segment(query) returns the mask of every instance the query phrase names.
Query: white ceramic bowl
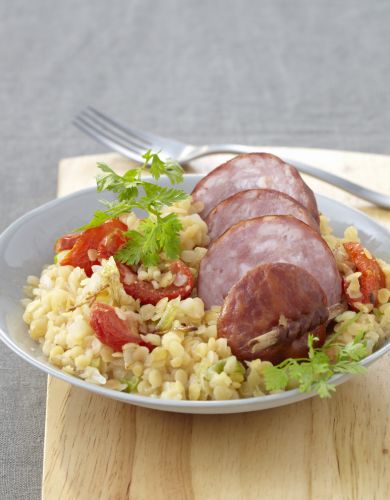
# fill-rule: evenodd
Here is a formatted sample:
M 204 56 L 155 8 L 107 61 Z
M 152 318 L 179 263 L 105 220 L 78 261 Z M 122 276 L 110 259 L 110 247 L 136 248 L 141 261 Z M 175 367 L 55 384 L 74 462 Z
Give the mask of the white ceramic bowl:
M 101 197 L 93 187 L 52 201 L 26 214 L 13 223 L 0 237 L 0 337 L 11 349 L 28 362 L 49 374 L 89 391 L 128 403 L 150 408 L 168 411 L 203 414 L 218 413 L 234 413 L 265 409 L 293 403 L 313 396 L 313 393 L 301 393 L 296 389 L 273 395 L 228 401 L 180 401 L 164 400 L 119 392 L 89 383 L 65 373 L 48 363 L 41 351 L 41 347 L 29 337 L 27 328 L 22 319 L 23 309 L 19 302 L 23 295 L 22 288 L 28 275 L 39 275 L 43 265 L 52 262 L 54 241 L 61 235 L 85 223 L 99 206 L 98 201 Z M 318 195 L 317 200 L 321 211 L 329 217 L 336 235 L 341 235 L 346 226 L 354 224 L 359 230 L 362 242 L 377 256 L 390 261 L 390 234 L 382 227 L 362 213 L 322 196 Z M 361 362 L 364 366 L 369 365 L 390 350 L 390 341 Z M 189 193 L 202 176 L 186 174 L 182 188 Z M 335 385 L 344 382 L 351 376 L 339 375 L 332 378 Z M 166 179 L 161 179 L 160 184 L 168 185 Z

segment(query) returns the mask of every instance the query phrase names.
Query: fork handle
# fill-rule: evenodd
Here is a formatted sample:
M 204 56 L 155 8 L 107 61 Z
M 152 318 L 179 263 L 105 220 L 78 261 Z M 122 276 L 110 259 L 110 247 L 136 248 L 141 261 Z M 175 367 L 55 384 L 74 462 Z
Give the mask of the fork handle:
M 293 160 L 283 157 L 284 161 L 292 165 L 302 172 L 331 184 L 369 202 L 386 209 L 390 209 L 390 196 L 367 188 L 331 173 L 326 171 L 306 164 L 299 161 Z M 206 146 L 198 157 L 208 154 L 227 153 L 247 153 L 257 151 L 259 147 L 231 144 L 225 145 L 214 145 Z

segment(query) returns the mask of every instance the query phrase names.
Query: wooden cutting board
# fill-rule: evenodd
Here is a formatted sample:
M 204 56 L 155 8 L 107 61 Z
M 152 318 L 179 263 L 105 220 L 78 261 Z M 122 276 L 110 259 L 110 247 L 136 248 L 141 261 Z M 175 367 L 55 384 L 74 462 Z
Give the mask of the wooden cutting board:
M 340 387 L 330 400 L 310 399 L 290 406 L 245 414 L 198 416 L 160 412 L 123 404 L 76 388 L 49 376 L 48 382 L 43 481 L 43 500 L 135 499 L 194 499 L 198 500 L 219 499 L 315 500 L 388 499 L 390 489 L 390 355 L 371 366 L 366 376 L 356 378 Z M 258 148 L 311 163 L 370 187 L 390 193 L 390 157 L 348 152 L 287 148 Z M 131 164 L 115 154 L 72 158 L 61 161 L 59 171 L 58 194 L 63 195 L 94 183 L 96 161 L 105 161 L 122 173 Z M 308 182 L 313 189 L 360 209 L 390 228 L 390 212 L 382 210 L 330 186 L 309 178 Z M 221 162 L 221 156 L 193 163 L 193 171 L 206 171 Z

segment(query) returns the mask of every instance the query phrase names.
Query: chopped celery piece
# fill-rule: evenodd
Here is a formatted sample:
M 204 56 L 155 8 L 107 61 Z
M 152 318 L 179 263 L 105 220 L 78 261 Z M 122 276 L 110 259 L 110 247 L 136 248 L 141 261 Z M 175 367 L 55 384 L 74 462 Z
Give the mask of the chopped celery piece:
M 129 379 L 121 379 L 120 382 L 127 385 L 127 387 L 125 390 L 125 392 L 132 393 L 130 392 L 135 392 L 140 381 L 140 377 L 134 376 Z
M 171 327 L 176 315 L 177 310 L 180 303 L 180 298 L 178 297 L 168 302 L 165 310 L 155 328 L 160 331 L 164 331 L 169 329 Z

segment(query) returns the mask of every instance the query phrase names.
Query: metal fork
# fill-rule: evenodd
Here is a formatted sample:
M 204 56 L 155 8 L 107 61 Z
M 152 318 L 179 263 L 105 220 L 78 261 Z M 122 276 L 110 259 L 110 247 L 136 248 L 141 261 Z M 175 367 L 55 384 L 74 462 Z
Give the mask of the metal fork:
M 130 127 L 121 124 L 92 107 L 88 107 L 77 116 L 73 122 L 76 127 L 97 141 L 122 154 L 138 162 L 143 162 L 142 155 L 149 149 L 162 151 L 166 156 L 174 159 L 185 165 L 189 161 L 212 154 L 223 153 L 246 153 L 258 150 L 256 147 L 236 144 L 222 144 L 197 146 L 184 143 Z M 317 178 L 353 194 L 383 208 L 390 209 L 390 196 L 384 194 L 354 183 L 336 175 L 298 161 L 282 157 L 286 162 L 296 167 L 299 171 Z

